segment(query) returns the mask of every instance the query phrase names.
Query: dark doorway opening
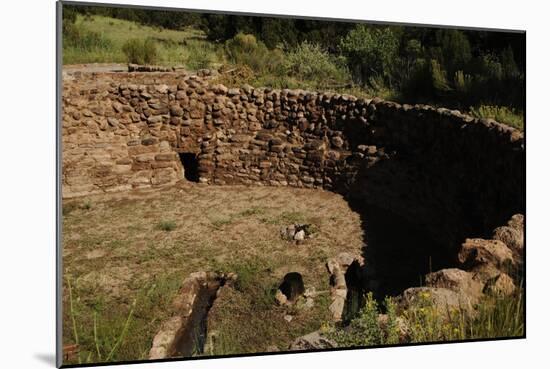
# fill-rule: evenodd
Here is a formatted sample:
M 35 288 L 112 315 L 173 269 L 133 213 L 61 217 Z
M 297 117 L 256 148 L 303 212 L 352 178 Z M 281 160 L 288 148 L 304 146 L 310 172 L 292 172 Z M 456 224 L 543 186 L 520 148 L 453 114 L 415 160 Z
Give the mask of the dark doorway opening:
M 283 281 L 279 287 L 279 289 L 287 298 L 288 302 L 293 302 L 305 292 L 303 280 L 301 274 L 296 272 L 292 272 L 285 275 Z
M 350 323 L 351 319 L 356 317 L 365 304 L 365 284 L 362 276 L 363 272 L 360 265 L 356 259 L 348 268 L 345 274 L 345 278 L 347 290 L 346 298 L 342 315 L 342 320 L 344 324 Z
M 199 181 L 198 162 L 197 154 L 193 153 L 179 153 L 180 160 L 182 163 L 184 172 L 184 176 L 188 181 L 197 182 Z

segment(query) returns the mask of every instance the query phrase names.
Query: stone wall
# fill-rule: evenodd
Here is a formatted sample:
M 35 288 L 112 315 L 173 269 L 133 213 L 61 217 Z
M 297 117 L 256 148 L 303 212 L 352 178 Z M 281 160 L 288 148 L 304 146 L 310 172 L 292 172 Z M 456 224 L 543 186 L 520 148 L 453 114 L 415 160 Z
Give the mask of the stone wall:
M 482 236 L 515 213 L 523 213 L 525 204 L 525 155 L 523 134 L 493 121 L 475 119 L 455 111 L 419 105 L 410 106 L 379 100 L 358 99 L 353 96 L 295 90 L 276 90 L 246 86 L 238 89 L 210 83 L 209 78 L 176 73 L 105 73 L 101 74 L 76 74 L 64 79 L 62 136 L 63 148 L 63 198 L 104 192 L 157 187 L 173 184 L 183 178 L 184 171 L 178 153 L 193 153 L 197 156 L 200 182 L 211 184 L 241 184 L 322 188 L 343 193 L 353 199 L 383 207 L 403 215 L 429 231 L 433 236 L 453 244 L 467 236 Z

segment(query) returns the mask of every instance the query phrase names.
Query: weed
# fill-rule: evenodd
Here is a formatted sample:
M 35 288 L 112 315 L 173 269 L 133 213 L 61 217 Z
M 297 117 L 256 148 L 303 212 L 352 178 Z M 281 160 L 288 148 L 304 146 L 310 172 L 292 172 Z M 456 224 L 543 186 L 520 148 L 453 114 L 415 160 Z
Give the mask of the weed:
M 175 221 L 169 220 L 162 220 L 157 224 L 156 228 L 160 230 L 167 231 L 171 231 L 175 229 L 176 228 L 176 224 Z
M 89 210 L 93 207 L 92 206 L 91 200 L 86 200 L 82 205 L 82 207 L 81 208 L 85 210 Z
M 399 334 L 397 318 L 396 307 L 395 303 L 391 297 L 386 297 L 384 302 L 386 309 L 387 319 L 386 328 L 384 334 L 384 338 L 383 340 L 385 344 L 395 344 L 399 343 Z
M 238 214 L 239 216 L 244 217 L 260 215 L 264 214 L 266 211 L 266 209 L 262 207 L 253 207 L 243 211 Z
M 226 216 L 222 216 L 218 215 L 216 216 L 215 216 L 210 219 L 211 223 L 214 228 L 219 229 L 226 225 L 231 224 L 233 220 L 231 219 L 233 218 Z
M 478 307 L 478 315 L 467 323 L 465 331 L 465 336 L 469 338 L 488 338 L 509 337 L 522 336 L 524 333 L 524 315 L 523 292 L 521 289 L 510 296 L 489 296 Z
M 64 216 L 68 215 L 74 211 L 78 209 L 85 210 L 89 210 L 92 208 L 92 204 L 91 200 L 87 200 L 82 203 L 79 203 L 75 201 L 63 202 L 62 207 L 62 213 Z
M 78 204 L 74 202 L 67 202 L 69 203 L 64 202 L 62 205 L 62 212 L 63 216 L 67 216 L 68 215 L 75 210 L 78 209 Z

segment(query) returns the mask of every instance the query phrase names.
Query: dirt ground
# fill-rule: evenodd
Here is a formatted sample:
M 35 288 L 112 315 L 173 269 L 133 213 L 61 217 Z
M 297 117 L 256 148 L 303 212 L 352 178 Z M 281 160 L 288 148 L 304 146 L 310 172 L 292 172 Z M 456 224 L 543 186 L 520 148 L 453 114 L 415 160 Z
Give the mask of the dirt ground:
M 274 290 L 285 274 L 292 271 L 302 273 L 306 289 L 313 287 L 318 291 L 329 291 L 329 275 L 325 266 L 326 259 L 343 251 L 359 255 L 364 244 L 359 215 L 352 211 L 340 195 L 325 191 L 290 188 L 229 186 L 208 186 L 182 181 L 178 185 L 161 190 L 99 195 L 63 201 L 64 335 L 64 345 L 79 343 L 82 361 L 146 359 L 154 334 L 164 320 L 175 313 L 171 303 L 185 277 L 196 271 L 213 271 L 236 272 L 241 278 L 238 287 L 225 293 L 213 310 L 210 325 L 223 342 L 212 349 L 211 354 L 227 354 L 249 352 L 262 352 L 270 348 L 285 349 L 292 339 L 316 329 L 328 318 L 328 294 L 321 294 L 316 298 L 314 307 L 302 310 L 296 307 L 291 311 L 276 305 L 272 298 Z M 299 245 L 281 238 L 280 228 L 293 223 L 311 223 L 316 231 L 312 238 Z

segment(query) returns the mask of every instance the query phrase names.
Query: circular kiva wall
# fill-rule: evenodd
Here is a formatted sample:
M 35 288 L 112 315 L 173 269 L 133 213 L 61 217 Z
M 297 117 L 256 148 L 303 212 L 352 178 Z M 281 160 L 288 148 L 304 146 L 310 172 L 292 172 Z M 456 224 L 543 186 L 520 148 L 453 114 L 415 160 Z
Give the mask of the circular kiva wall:
M 239 89 L 211 83 L 207 78 L 174 73 L 128 73 L 76 74 L 63 79 L 62 157 L 63 163 L 62 183 L 63 197 L 170 185 L 184 178 L 183 161 L 189 173 L 188 179 L 210 184 L 235 184 L 308 187 L 335 191 L 346 195 L 352 205 L 360 202 L 390 210 L 423 228 L 434 238 L 456 246 L 466 237 L 482 237 L 516 213 L 525 213 L 525 154 L 523 133 L 490 120 L 478 120 L 458 112 L 421 105 L 403 105 L 381 100 L 358 99 L 353 96 L 295 90 L 277 90 L 244 86 Z

